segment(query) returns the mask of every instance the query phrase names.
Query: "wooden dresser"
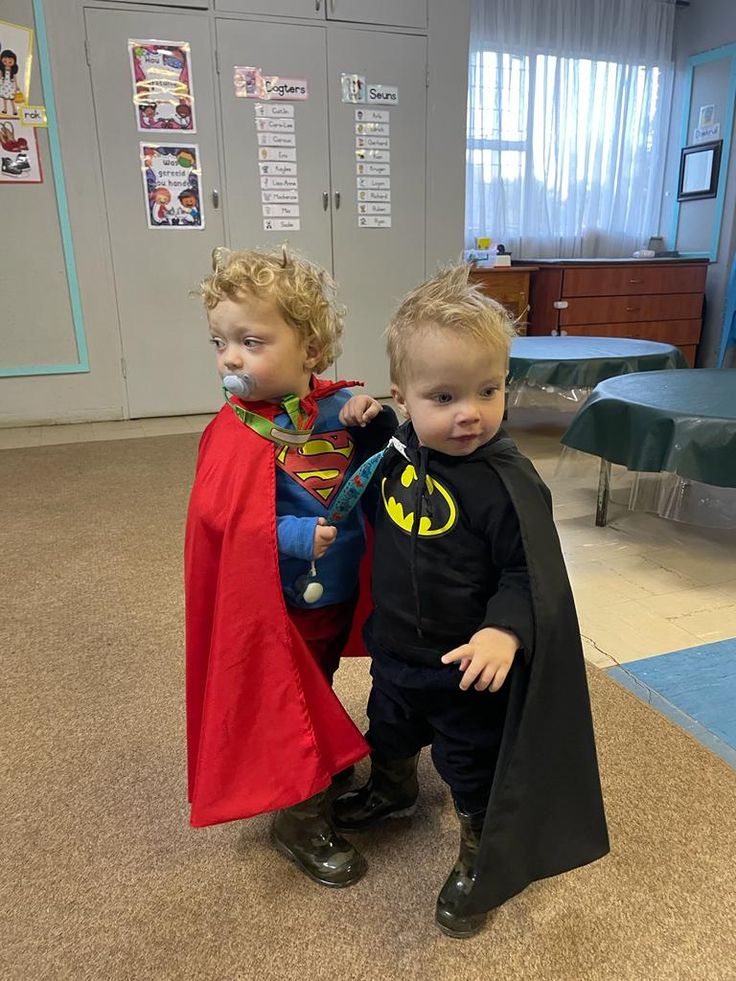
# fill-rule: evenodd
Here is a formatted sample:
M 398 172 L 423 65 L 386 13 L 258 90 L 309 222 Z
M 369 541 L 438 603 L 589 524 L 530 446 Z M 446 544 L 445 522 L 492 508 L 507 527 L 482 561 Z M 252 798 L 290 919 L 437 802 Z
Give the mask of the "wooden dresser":
M 656 260 L 607 259 L 603 260 L 585 260 L 535 261 L 536 268 L 531 278 L 528 334 L 533 335 L 565 334 L 570 335 L 630 337 L 665 342 L 679 347 L 690 365 L 694 366 L 701 333 L 705 284 L 708 264 L 708 259 L 660 259 Z
M 530 301 L 530 276 L 538 267 L 534 265 L 516 264 L 511 266 L 484 268 L 475 267 L 470 274 L 470 280 L 479 284 L 483 292 L 504 305 L 517 323 L 515 325 L 518 335 L 525 335 L 527 331 L 528 310 Z

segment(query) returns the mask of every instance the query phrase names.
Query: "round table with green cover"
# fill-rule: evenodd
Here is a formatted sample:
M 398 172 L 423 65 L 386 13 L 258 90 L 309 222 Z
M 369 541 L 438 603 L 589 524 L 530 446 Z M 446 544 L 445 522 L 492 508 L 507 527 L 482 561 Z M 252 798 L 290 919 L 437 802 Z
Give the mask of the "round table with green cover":
M 583 405 L 562 438 L 563 445 L 602 457 L 597 524 L 605 524 L 611 463 L 618 463 L 633 471 L 673 473 L 681 477 L 721 487 L 736 487 L 736 369 L 696 369 L 687 371 L 671 370 L 630 374 L 600 382 Z
M 508 380 L 510 384 L 523 382 L 534 385 L 547 385 L 565 389 L 593 388 L 604 379 L 629 373 L 687 367 L 687 363 L 679 348 L 663 343 L 627 338 L 564 336 L 531 336 L 515 338 L 512 342 Z

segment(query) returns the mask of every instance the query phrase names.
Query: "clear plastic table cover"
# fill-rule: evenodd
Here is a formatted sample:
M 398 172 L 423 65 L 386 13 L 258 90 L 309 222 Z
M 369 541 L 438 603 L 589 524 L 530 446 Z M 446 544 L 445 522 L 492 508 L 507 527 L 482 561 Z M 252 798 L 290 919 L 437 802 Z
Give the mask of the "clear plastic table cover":
M 736 487 L 736 369 L 699 369 L 639 373 L 608 379 L 599 384 L 573 419 L 562 439 L 564 445 L 595 455 L 633 471 L 673 473 L 690 480 L 721 487 Z
M 724 488 L 684 478 L 672 473 L 651 473 L 631 471 L 620 465 L 613 465 L 611 469 L 610 494 L 611 504 L 618 507 L 611 510 L 610 519 L 625 520 L 625 512 L 636 512 L 654 514 L 678 523 L 705 528 L 736 530 L 736 488 Z M 563 479 L 569 485 L 574 485 L 581 500 L 584 495 L 592 515 L 596 506 L 596 492 L 600 461 L 598 457 L 564 446 L 555 471 L 555 479 Z
M 515 338 L 512 344 L 509 368 L 509 382 L 525 382 L 541 386 L 548 385 L 572 390 L 592 388 L 605 379 L 634 372 L 687 368 L 687 362 L 679 349 L 664 343 L 628 338 L 568 336 L 526 336 Z

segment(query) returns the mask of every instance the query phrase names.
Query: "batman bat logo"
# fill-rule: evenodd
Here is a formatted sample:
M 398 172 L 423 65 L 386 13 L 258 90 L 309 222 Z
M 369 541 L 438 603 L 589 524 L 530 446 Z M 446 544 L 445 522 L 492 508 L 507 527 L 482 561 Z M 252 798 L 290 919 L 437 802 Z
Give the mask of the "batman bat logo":
M 324 432 L 316 434 L 300 447 L 284 446 L 280 447 L 276 455 L 276 462 L 279 467 L 322 504 L 327 505 L 340 489 L 355 451 L 354 443 L 345 429 L 332 432 Z
M 417 473 L 412 465 L 408 464 L 398 476 L 383 479 L 381 486 L 382 498 L 385 510 L 392 522 L 407 534 L 412 534 L 415 518 L 415 504 Z M 420 517 L 418 537 L 436 537 L 448 533 L 456 525 L 458 514 L 457 506 L 452 494 L 439 482 L 427 474 L 425 486 L 424 512 Z

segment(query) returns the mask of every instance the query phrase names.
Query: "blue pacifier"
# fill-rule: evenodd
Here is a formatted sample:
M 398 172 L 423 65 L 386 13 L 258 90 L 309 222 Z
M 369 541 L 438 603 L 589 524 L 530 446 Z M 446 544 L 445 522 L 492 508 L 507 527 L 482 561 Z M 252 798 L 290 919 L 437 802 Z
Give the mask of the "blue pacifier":
M 222 382 L 225 389 L 230 393 L 244 399 L 248 399 L 255 388 L 255 381 L 251 376 L 244 374 L 228 374 L 223 377 Z

